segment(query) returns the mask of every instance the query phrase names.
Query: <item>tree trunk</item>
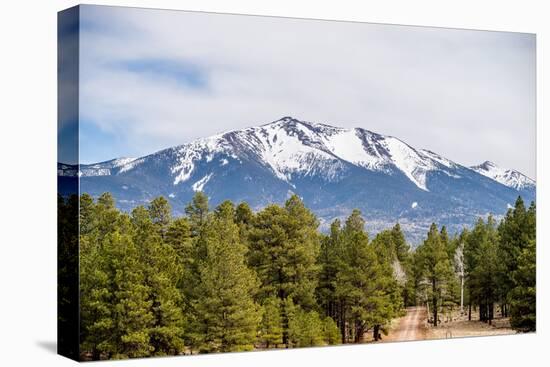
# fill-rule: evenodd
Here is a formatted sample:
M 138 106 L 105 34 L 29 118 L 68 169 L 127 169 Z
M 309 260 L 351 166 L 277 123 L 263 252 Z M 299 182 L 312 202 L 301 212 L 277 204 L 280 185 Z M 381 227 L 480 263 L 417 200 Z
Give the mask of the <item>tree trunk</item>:
M 479 306 L 479 321 L 484 321 L 483 318 L 483 305 L 480 301 Z
M 346 336 L 345 317 L 345 310 L 343 306 L 343 302 L 340 302 L 340 328 L 342 339 L 342 344 L 345 344 L 346 342 Z
M 437 307 L 436 285 L 436 282 L 434 278 L 432 281 L 432 298 L 433 316 L 434 319 L 433 322 L 434 327 L 437 327 L 438 323 L 437 316 L 438 316 Z
M 380 325 L 375 325 L 373 329 L 373 337 L 375 341 L 381 340 L 380 339 Z
M 101 354 L 99 350 L 95 348 L 94 348 L 92 352 L 92 360 L 94 361 L 98 361 L 100 360 L 100 356 Z
M 468 321 L 471 321 L 472 313 L 472 306 L 471 302 L 469 302 L 468 309 Z
M 286 348 L 290 347 L 288 345 L 289 338 L 288 333 L 288 317 L 286 312 L 285 307 L 282 307 L 282 318 L 283 330 L 282 341 Z
M 355 343 L 359 343 L 363 341 L 364 332 L 364 328 L 361 321 L 357 319 L 355 329 L 356 327 Z

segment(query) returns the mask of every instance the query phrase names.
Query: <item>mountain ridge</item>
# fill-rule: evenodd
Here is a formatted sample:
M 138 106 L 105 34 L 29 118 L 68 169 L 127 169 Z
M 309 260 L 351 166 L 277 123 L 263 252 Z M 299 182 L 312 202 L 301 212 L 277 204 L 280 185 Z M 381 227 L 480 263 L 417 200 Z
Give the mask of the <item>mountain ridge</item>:
M 511 169 L 495 169 L 496 165 L 467 167 L 426 149 L 416 149 L 396 137 L 383 135 L 361 128 L 344 128 L 298 120 L 288 116 L 263 125 L 225 132 L 166 149 L 139 158 L 121 158 L 80 166 L 82 190 L 98 196 L 102 191 L 112 191 L 117 199 L 117 205 L 129 210 L 134 206 L 145 203 L 156 195 L 164 195 L 175 203 L 179 200 L 188 200 L 197 191 L 205 191 L 211 198 L 214 204 L 225 199 L 245 200 L 258 209 L 272 202 L 281 202 L 292 193 L 298 193 L 321 219 L 322 225 L 333 219 L 343 217 L 354 205 L 362 209 L 367 219 L 378 228 L 392 221 L 406 221 L 410 226 L 425 227 L 428 220 L 439 221 L 458 228 L 466 223 L 466 218 L 493 213 L 500 216 L 519 194 L 534 201 L 536 183 L 519 172 Z

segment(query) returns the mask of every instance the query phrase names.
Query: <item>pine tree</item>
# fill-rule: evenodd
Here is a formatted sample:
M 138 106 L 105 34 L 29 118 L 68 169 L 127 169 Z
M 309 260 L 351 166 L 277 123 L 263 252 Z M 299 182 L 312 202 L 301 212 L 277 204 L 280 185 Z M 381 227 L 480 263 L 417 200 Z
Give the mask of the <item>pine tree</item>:
M 330 317 L 326 316 L 322 321 L 323 335 L 325 344 L 332 345 L 339 344 L 341 341 L 340 331 L 335 321 Z
M 317 259 L 320 247 L 320 240 L 317 230 L 319 223 L 314 214 L 308 209 L 297 195 L 294 195 L 285 202 L 286 217 L 285 230 L 287 234 L 287 241 L 288 251 L 286 254 L 288 262 L 285 271 L 294 284 L 294 288 L 289 294 L 295 303 L 306 309 L 311 309 L 316 307 L 315 291 L 317 284 L 317 273 L 318 275 Z
M 185 211 L 191 224 L 191 228 L 194 235 L 198 235 L 201 229 L 206 222 L 209 210 L 208 203 L 208 197 L 204 193 L 199 191 L 194 196 L 191 203 L 186 206 Z
M 408 258 L 404 265 L 407 280 L 404 287 L 403 297 L 404 305 L 407 306 L 415 306 L 427 301 L 423 296 L 424 293 L 422 284 L 423 280 L 423 265 L 419 250 L 410 253 Z
M 95 204 L 92 197 L 89 194 L 85 193 L 80 196 L 79 209 L 79 224 L 80 226 L 79 231 L 81 235 L 87 235 L 91 233 L 96 225 L 95 220 Z
M 418 249 L 422 264 L 423 273 L 428 285 L 427 290 L 430 301 L 430 304 L 434 326 L 438 326 L 438 311 L 440 306 L 445 300 L 449 286 L 453 280 L 453 271 L 451 263 L 448 257 L 447 250 L 438 230 L 436 225 L 432 223 L 427 238 L 424 242 Z
M 528 238 L 525 234 L 525 223 L 526 211 L 524 203 L 521 197 L 518 197 L 513 209 L 509 209 L 504 219 L 500 224 L 498 229 L 500 240 L 499 253 L 499 257 L 506 271 L 502 274 L 501 285 L 504 294 L 508 295 L 514 286 L 512 274 L 518 267 L 517 261 L 522 250 Z M 510 303 L 508 298 L 505 303 Z
M 191 226 L 187 218 L 175 218 L 168 226 L 164 240 L 168 244 L 174 249 L 179 258 L 181 263 L 187 262 L 192 257 L 192 245 Z
M 316 292 L 320 307 L 323 309 L 325 315 L 335 319 L 338 315 L 336 294 L 335 292 L 338 270 L 338 261 L 339 251 L 341 244 L 341 226 L 340 222 L 337 218 L 331 225 L 329 236 L 322 236 L 320 251 L 318 259 L 319 272 L 318 281 L 318 286 Z
M 341 331 L 342 343 L 350 341 L 360 342 L 369 325 L 369 318 L 372 314 L 368 308 L 372 300 L 374 283 L 378 270 L 377 258 L 373 247 L 368 245 L 368 237 L 364 229 L 364 221 L 359 210 L 355 209 L 348 218 L 342 231 L 342 246 L 339 252 L 339 260 L 336 287 L 336 296 L 339 302 L 339 318 L 338 323 Z
M 250 246 L 249 241 L 249 237 L 250 231 L 254 217 L 252 210 L 249 205 L 245 202 L 241 202 L 235 209 L 235 219 L 234 217 L 235 222 L 239 227 L 239 232 L 241 240 L 249 249 Z
M 397 247 L 395 242 L 396 234 L 393 230 L 386 230 L 379 233 L 371 243 L 377 256 L 376 276 L 372 281 L 373 285 L 370 294 L 368 307 L 371 311 L 367 319 L 367 324 L 373 327 L 373 337 L 375 341 L 381 339 L 380 331 L 387 332 L 387 324 L 394 318 L 398 316 L 402 310 L 403 305 L 402 294 L 402 288 L 400 284 L 404 285 L 404 281 L 401 266 L 397 254 Z
M 143 267 L 140 263 L 140 255 L 130 236 L 114 234 L 107 236 L 104 246 L 107 258 L 110 258 L 112 269 L 116 269 L 113 275 L 114 293 L 113 305 L 115 327 L 113 333 L 115 343 L 109 346 L 112 358 L 132 358 L 149 356 L 152 351 L 149 341 L 149 330 L 155 321 L 151 309 L 152 303 L 149 299 L 150 289 L 145 284 L 145 276 Z
M 497 234 L 493 218 L 489 217 L 486 224 L 482 219 L 479 219 L 470 235 L 468 250 L 475 253 L 468 255 L 476 257 L 474 262 L 475 266 L 469 268 L 470 297 L 478 303 L 480 315 L 480 321 L 488 321 L 490 324 L 494 316 L 494 305 L 497 301 L 498 289 L 497 277 L 499 273 L 498 244 Z
M 86 239 L 82 239 L 80 244 L 90 248 L 84 253 L 81 252 L 80 259 L 80 289 L 81 351 L 91 351 L 93 360 L 99 360 L 102 352 L 108 352 L 110 349 L 107 341 L 111 338 L 113 330 L 115 327 L 113 316 L 112 295 L 113 290 L 110 278 L 110 274 L 105 270 L 106 266 L 103 262 L 106 261 L 98 246 L 91 246 Z
M 184 310 L 188 319 L 189 326 L 185 336 L 186 345 L 194 347 L 200 347 L 202 340 L 201 329 L 196 325 L 200 326 L 200 322 L 196 308 L 197 304 L 196 300 L 201 296 L 201 266 L 206 260 L 207 254 L 207 226 L 213 217 L 209 211 L 209 205 L 207 196 L 201 192 L 197 192 L 190 203 L 186 206 L 185 211 L 187 217 L 183 218 L 186 222 L 181 222 L 178 227 L 172 227 L 169 231 L 167 238 L 171 238 L 169 243 L 173 245 L 181 246 L 177 251 L 178 255 L 183 266 L 182 278 L 179 287 L 183 295 L 184 303 Z M 189 227 L 189 239 L 187 236 L 187 224 Z M 177 225 L 174 221 L 173 226 Z M 175 238 L 176 242 L 172 242 Z
M 149 344 L 149 329 L 152 325 L 154 318 L 150 311 L 151 303 L 148 299 L 150 290 L 144 283 L 143 267 L 140 263 L 138 250 L 129 235 L 113 232 L 105 236 L 100 246 L 90 245 L 87 252 L 81 256 L 81 311 L 83 334 L 82 346 L 86 350 L 92 350 L 94 359 L 99 359 L 102 353 L 115 359 L 150 356 L 151 348 Z
M 205 224 L 205 256 L 200 261 L 198 268 L 200 281 L 193 304 L 193 309 L 195 313 L 193 330 L 201 351 L 208 352 L 224 352 L 249 350 L 253 348 L 261 316 L 259 306 L 255 303 L 253 298 L 257 292 L 258 283 L 255 274 L 247 267 L 245 262 L 246 248 L 239 240 L 238 226 L 234 223 L 232 215 L 228 215 L 226 210 L 227 206 L 217 208 L 215 217 Z
M 285 313 L 288 318 L 288 341 L 287 345 L 290 347 L 306 347 L 324 345 L 324 325 L 318 313 L 314 311 L 305 311 L 299 306 L 294 304 L 291 298 L 287 298 L 284 303 Z
M 151 354 L 158 355 L 170 355 L 179 354 L 184 350 L 183 336 L 186 325 L 184 316 L 182 310 L 182 297 L 177 285 L 181 275 L 181 268 L 177 261 L 177 257 L 175 252 L 169 245 L 157 243 L 152 248 L 150 260 L 152 264 L 151 268 L 148 274 L 147 284 L 151 287 L 152 312 L 155 318 L 154 326 L 150 330 L 150 343 L 154 349 Z
M 89 235 L 95 237 L 95 242 L 96 240 L 99 244 L 107 234 L 114 233 L 117 229 L 118 224 L 117 220 L 119 216 L 119 211 L 116 209 L 114 199 L 110 193 L 102 193 L 96 201 L 94 209 L 93 232 Z
M 275 297 L 269 297 L 264 300 L 262 309 L 263 309 L 262 319 L 260 329 L 260 334 L 259 341 L 267 348 L 276 347 L 284 341 L 282 341 L 283 331 L 281 302 L 279 298 Z
M 166 234 L 167 228 L 171 221 L 172 216 L 171 213 L 172 212 L 171 207 L 168 201 L 162 196 L 160 196 L 152 200 L 147 208 L 151 219 L 157 230 L 162 237 Z
M 248 225 L 252 222 L 254 214 L 251 209 L 249 205 L 245 202 L 241 202 L 237 207 L 235 210 L 235 223 L 240 224 Z
M 536 246 L 534 240 L 529 240 L 528 244 L 522 251 L 518 258 L 518 268 L 513 272 L 512 276 L 515 286 L 511 291 L 510 297 L 511 317 L 511 324 L 513 328 L 522 332 L 536 331 Z
M 81 213 L 80 252 L 80 299 L 81 321 L 81 349 L 92 352 L 92 359 L 99 360 L 102 354 L 109 355 L 120 354 L 121 340 L 114 338 L 117 318 L 115 312 L 116 302 L 115 293 L 118 285 L 113 281 L 117 269 L 114 264 L 118 259 L 110 254 L 119 255 L 118 249 L 119 243 L 125 243 L 120 237 L 129 231 L 130 225 L 128 217 L 120 214 L 114 207 L 114 202 L 110 194 L 102 194 L 96 205 L 89 195 L 84 195 L 79 199 L 83 209 Z M 128 245 L 133 249 L 133 244 Z
M 410 247 L 406 240 L 399 223 L 396 223 L 392 229 L 391 228 L 391 233 L 396 255 L 399 262 L 401 263 L 405 263 L 409 257 Z
M 182 309 L 182 297 L 177 285 L 180 281 L 182 274 L 182 267 L 178 260 L 177 254 L 173 247 L 163 242 L 161 236 L 164 236 L 169 225 L 169 218 L 163 224 L 158 220 L 159 216 L 151 213 L 151 206 L 147 209 L 138 206 L 132 213 L 132 220 L 134 227 L 134 241 L 139 251 L 141 261 L 144 265 L 144 284 L 150 288 L 149 299 L 151 303 L 151 312 L 154 317 L 154 324 L 149 331 L 151 351 L 152 355 L 161 355 L 178 354 L 182 352 L 184 346 L 183 342 L 184 320 Z M 156 204 L 157 208 L 165 207 L 162 200 Z
M 290 297 L 295 304 L 307 310 L 316 307 L 315 291 L 317 284 L 317 258 L 319 251 L 319 237 L 317 233 L 318 222 L 314 215 L 306 208 L 297 196 L 293 196 L 285 204 L 284 208 L 274 205 L 268 206 L 254 216 L 250 227 L 248 239 L 249 244 L 248 263 L 256 272 L 261 283 L 259 297 L 260 302 L 267 297 L 276 296 L 282 301 Z M 283 343 L 288 344 L 288 318 L 283 311 Z
M 448 234 L 447 229 L 445 225 L 444 224 L 441 228 L 440 233 L 440 238 L 447 252 L 447 256 L 451 259 L 452 259 L 454 252 L 454 243 Z
M 508 284 L 512 284 L 512 288 L 509 293 L 510 311 L 510 319 L 512 327 L 522 332 L 536 331 L 536 207 L 533 201 L 526 212 L 522 212 L 520 199 L 518 199 L 512 220 L 517 230 L 516 236 L 511 236 L 507 227 L 512 227 L 512 223 L 503 223 L 502 231 L 509 236 L 501 238 L 501 246 L 504 246 L 509 252 L 511 248 L 516 250 L 511 254 L 515 255 L 511 262 L 514 266 L 509 275 Z M 508 216 L 505 221 L 509 219 Z

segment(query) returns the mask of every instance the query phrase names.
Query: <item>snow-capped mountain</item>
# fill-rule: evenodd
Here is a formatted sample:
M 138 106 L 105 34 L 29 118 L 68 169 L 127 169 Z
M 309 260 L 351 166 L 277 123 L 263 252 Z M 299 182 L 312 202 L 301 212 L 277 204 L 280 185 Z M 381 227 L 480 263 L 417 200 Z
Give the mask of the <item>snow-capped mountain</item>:
M 535 181 L 518 171 L 511 169 L 506 169 L 499 167 L 494 163 L 489 161 L 486 161 L 480 165 L 469 167 L 472 169 L 481 174 L 516 190 L 522 190 L 536 187 L 535 186 Z
M 128 210 L 139 204 L 145 204 L 155 196 L 164 195 L 171 201 L 175 212 L 180 213 L 196 191 L 205 191 L 214 206 L 223 200 L 246 201 L 256 210 L 270 203 L 280 203 L 293 193 L 300 195 L 308 206 L 314 210 L 325 227 L 334 219 L 348 216 L 353 208 L 361 209 L 371 230 L 380 229 L 399 221 L 411 239 L 416 241 L 432 221 L 457 229 L 472 222 L 476 215 L 503 214 L 508 206 L 514 202 L 520 192 L 525 200 L 534 200 L 535 185 L 512 186 L 504 184 L 500 179 L 461 165 L 428 150 L 416 149 L 395 137 L 382 135 L 360 128 L 348 129 L 285 117 L 269 124 L 232 131 L 201 139 L 139 158 L 121 158 L 89 165 L 80 165 L 81 191 L 97 196 L 106 191 L 112 192 L 120 208 Z
M 124 172 L 133 168 L 135 161 L 135 165 L 140 162 L 137 158 L 118 158 L 107 161 L 95 164 L 87 165 L 81 165 L 80 172 L 82 176 L 108 176 L 114 174 L 119 174 Z

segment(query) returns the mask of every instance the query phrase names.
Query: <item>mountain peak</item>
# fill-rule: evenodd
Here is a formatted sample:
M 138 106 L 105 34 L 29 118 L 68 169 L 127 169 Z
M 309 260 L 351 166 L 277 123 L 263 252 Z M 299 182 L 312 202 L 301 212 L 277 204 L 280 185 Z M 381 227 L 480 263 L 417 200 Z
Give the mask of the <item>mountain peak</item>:
M 263 126 L 267 126 L 277 124 L 287 124 L 301 122 L 303 122 L 291 116 L 284 116 L 282 117 L 269 123 L 262 125 Z
M 491 168 L 495 168 L 498 167 L 494 162 L 487 160 L 477 167 L 482 167 L 487 169 Z
M 511 187 L 517 190 L 521 190 L 527 188 L 535 187 L 535 181 L 518 171 L 513 169 L 507 169 L 499 167 L 494 162 L 486 161 L 479 165 L 470 167 L 473 170 L 506 186 Z
M 295 118 L 291 116 L 285 116 L 281 118 L 270 123 L 263 125 L 264 126 L 276 125 L 281 126 L 294 126 L 298 124 L 300 124 L 309 127 L 314 127 L 318 124 L 315 123 L 302 120 Z
M 283 117 L 278 120 L 275 121 L 280 122 L 278 121 L 284 122 L 297 121 L 299 121 L 291 116 L 285 116 Z

